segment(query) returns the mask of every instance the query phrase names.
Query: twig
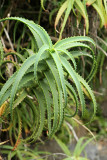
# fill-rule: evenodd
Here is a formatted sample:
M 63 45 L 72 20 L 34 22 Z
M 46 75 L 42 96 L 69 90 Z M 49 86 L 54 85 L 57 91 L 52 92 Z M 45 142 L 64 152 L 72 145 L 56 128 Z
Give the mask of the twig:
M 0 8 L 4 8 L 3 7 L 5 0 L 3 0 L 2 4 L 1 4 Z
M 95 140 L 96 140 L 96 139 L 93 133 L 84 125 L 78 120 L 76 118 L 72 117 L 73 121 L 74 120 L 84 128 L 92 135 Z
M 39 158 L 36 158 L 36 160 L 39 160 L 41 158 L 44 159 L 42 158 L 47 158 L 47 157 L 59 155 L 63 156 L 68 157 L 70 158 L 71 157 L 63 153 L 54 153 L 49 155 L 39 157 Z
M 105 45 L 107 46 L 107 44 L 103 39 L 98 36 L 95 35 L 90 32 L 90 34 L 94 36 L 101 42 Z
M 14 50 L 14 48 L 10 38 L 8 33 L 6 29 L 3 24 L 3 22 L 1 22 L 2 27 L 4 27 L 4 31 L 9 42 L 12 50 Z
M 76 141 L 78 142 L 79 138 L 78 138 L 76 133 L 72 126 L 67 122 L 66 123 L 72 132 Z
M 6 48 L 4 41 L 1 35 L 1 41 L 4 48 Z
M 96 44 L 96 47 L 99 49 L 107 56 L 107 54 L 100 46 Z
M 4 26 L 3 22 L 1 22 L 1 24 L 4 29 L 5 34 L 8 40 L 12 50 L 14 50 L 14 48 L 10 38 L 8 32 Z M 14 56 L 16 62 L 17 64 L 17 59 L 15 55 Z
M 95 94 L 103 96 L 105 94 L 101 93 L 97 92 L 98 91 L 93 91 L 94 94 L 95 92 Z
M 18 47 L 24 47 L 22 48 L 27 47 L 28 43 L 29 42 L 27 42 L 23 44 Z M 5 39 L 5 43 L 8 48 L 10 45 Z M 13 44 L 13 47 L 16 49 L 18 45 L 19 44 Z
M 27 96 L 28 98 L 33 99 L 34 99 L 32 96 L 28 95 Z
M 58 40 L 58 38 L 51 36 L 51 40 L 57 42 Z

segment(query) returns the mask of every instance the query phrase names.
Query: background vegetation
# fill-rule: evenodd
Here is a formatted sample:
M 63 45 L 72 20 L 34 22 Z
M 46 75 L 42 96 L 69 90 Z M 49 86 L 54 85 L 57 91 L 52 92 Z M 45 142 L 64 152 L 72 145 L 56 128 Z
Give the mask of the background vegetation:
M 73 159 L 87 159 L 87 156 L 83 158 L 81 154 L 87 144 L 95 138 L 95 135 L 106 137 L 107 129 L 107 125 L 106 121 L 107 115 L 106 101 L 107 97 L 106 95 L 107 91 L 106 83 L 107 73 L 106 69 L 107 43 L 107 7 L 106 0 L 61 0 L 59 1 L 55 0 L 51 1 L 47 0 L 36 1 L 32 0 L 15 0 L 2 0 L 0 6 L 0 16 L 1 20 L 0 25 L 0 96 L 0 151 L 1 159 L 48 159 L 53 157 L 68 160 Z M 59 153 L 55 153 L 53 148 L 53 155 L 49 150 L 45 150 L 39 145 L 46 143 L 49 138 L 54 139 L 51 143 L 55 143 L 54 148 L 57 148 L 57 143 L 63 151 L 60 158 Z M 74 138 L 77 142 L 77 144 L 72 154 L 68 147 L 68 143 L 69 145 Z M 87 141 L 86 135 L 91 136 Z

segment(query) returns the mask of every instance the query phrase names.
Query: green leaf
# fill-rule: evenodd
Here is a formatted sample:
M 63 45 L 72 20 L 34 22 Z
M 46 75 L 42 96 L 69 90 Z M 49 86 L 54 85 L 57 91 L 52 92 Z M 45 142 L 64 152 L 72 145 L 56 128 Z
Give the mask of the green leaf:
M 95 3 L 92 4 L 92 5 L 95 9 L 99 15 L 101 20 L 101 26 L 102 28 L 105 23 L 105 21 L 103 11 L 101 8 L 101 6 L 99 6 Z
M 74 0 L 70 1 L 72 0 L 67 0 L 68 4 L 67 2 L 67 9 L 65 13 L 64 19 L 61 29 L 59 39 L 61 39 L 62 35 L 62 33 L 66 24 L 67 20 L 72 9 L 73 8 Z
M 66 81 L 66 85 L 70 91 L 70 93 L 72 93 L 75 100 L 76 105 L 76 109 L 73 115 L 71 115 L 65 114 L 65 116 L 69 117 L 73 117 L 77 114 L 79 106 L 79 104 L 77 94 L 74 89 L 71 85 L 71 84 Z
M 45 112 L 46 108 L 44 102 L 44 97 L 43 92 L 38 91 L 35 89 L 33 89 L 34 92 L 38 100 L 40 113 L 40 123 L 37 133 L 31 138 L 35 139 L 31 142 L 34 142 L 41 134 L 44 126 L 45 116 Z
M 22 18 L 16 17 L 7 17 L 9 18 L 0 19 L 0 22 L 7 20 L 16 20 L 21 22 L 27 25 L 27 26 L 31 31 L 34 36 L 34 37 L 37 42 L 39 48 L 44 44 L 46 44 L 50 46 L 51 48 L 52 44 L 51 40 L 47 32 L 40 26 L 36 24 L 32 21 Z
M 41 6 L 43 10 L 45 10 L 44 6 L 43 2 L 44 4 L 44 0 L 39 1 L 41 2 Z
M 95 47 L 95 43 L 92 38 L 85 36 L 75 36 L 77 37 L 72 37 L 66 38 L 62 40 L 55 43 L 54 47 L 57 48 L 61 48 L 61 50 L 63 46 L 63 49 L 67 49 L 72 47 L 68 45 L 72 44 L 70 45 L 72 45 L 73 42 L 77 42 L 76 43 L 80 41 L 80 42 L 83 41 L 89 42 L 93 44 Z M 67 48 L 66 46 L 67 44 Z M 83 44 L 83 43 L 82 42 L 82 44 Z
M 58 90 L 59 105 L 60 109 L 59 113 L 60 117 L 59 118 L 59 122 L 57 130 L 61 127 L 63 120 L 64 116 L 64 112 L 63 99 L 63 92 L 61 87 L 61 83 L 57 68 L 56 67 L 54 61 L 50 59 L 51 60 L 48 60 L 46 61 L 54 77 Z
M 51 132 L 51 136 L 54 134 L 57 129 L 58 121 L 58 114 L 59 110 L 58 105 L 58 93 L 56 87 L 56 86 L 53 75 L 51 75 L 53 74 L 49 72 L 45 72 L 45 75 L 48 82 L 49 86 L 50 87 L 53 99 L 53 107 L 54 113 L 53 124 Z
M 4 96 L 5 93 L 12 84 L 13 84 L 15 76 L 16 76 L 17 72 L 13 74 L 7 81 L 3 87 L 0 92 L 0 101 L 1 101 L 3 96 Z
M 31 67 L 33 63 L 34 65 L 34 63 L 36 59 L 35 60 L 36 56 L 37 55 L 33 55 L 29 57 L 23 64 L 17 73 L 16 77 L 15 77 L 11 92 L 10 99 L 10 111 L 12 116 L 12 106 L 16 92 L 17 92 L 18 86 L 21 80 L 25 73 L 30 67 L 30 65 Z
M 86 3 L 87 6 L 89 6 L 93 4 L 96 0 L 87 0 Z
M 76 63 L 74 58 L 71 53 L 66 50 L 62 49 L 58 49 L 56 50 L 66 54 L 72 62 L 74 66 L 74 67 L 76 71 Z
M 84 116 L 85 110 L 85 102 L 83 92 L 78 78 L 76 73 L 70 64 L 65 58 L 60 56 L 61 60 L 62 63 L 64 67 L 67 71 L 72 79 L 73 79 L 74 84 L 75 83 L 79 96 L 82 109 L 82 116 Z
M 83 137 L 81 138 L 80 138 L 76 146 L 74 151 L 73 156 L 78 157 L 79 157 L 82 152 L 88 143 L 94 139 L 92 138 L 88 139 L 84 144 L 83 142 L 86 138 L 87 137 Z
M 34 65 L 34 76 L 37 81 L 37 67 L 41 56 L 45 51 L 49 49 L 49 46 L 45 45 L 43 45 L 39 50 L 37 54 L 36 55 L 36 59 Z
M 91 89 L 88 84 L 89 83 L 86 83 L 84 79 L 79 75 L 77 74 L 79 80 L 84 87 L 85 87 L 89 94 L 92 100 L 94 107 L 94 111 L 93 116 L 91 113 L 91 118 L 90 123 L 92 121 L 96 113 L 97 107 L 96 100 L 94 95 Z
M 61 17 L 63 13 L 66 9 L 68 4 L 68 0 L 66 0 L 61 6 L 61 7 L 58 12 L 55 20 L 55 30 L 57 25 L 59 21 L 59 20 Z
M 65 103 L 65 107 L 67 104 L 67 95 L 65 83 L 64 75 L 62 66 L 60 58 L 58 54 L 57 50 L 54 51 L 56 52 L 51 54 L 57 67 L 60 78 L 61 84 L 63 90 Z
M 51 100 L 52 102 L 49 91 L 49 87 L 44 81 L 40 81 L 40 85 L 43 91 L 46 103 L 47 108 L 48 120 L 48 124 L 49 134 L 50 137 L 51 133 L 51 129 L 52 131 L 51 126 L 51 117 L 52 113 L 51 112 L 51 107 L 52 103 Z
M 89 26 L 89 21 L 87 12 L 86 7 L 84 4 L 83 5 L 84 1 L 83 2 L 83 3 L 79 0 L 75 0 L 75 3 L 74 4 L 76 8 L 83 17 L 85 21 L 86 31 L 87 35 L 88 34 Z
M 54 137 L 56 141 L 59 145 L 63 151 L 67 156 L 71 156 L 71 153 L 67 146 L 59 139 L 55 136 Z

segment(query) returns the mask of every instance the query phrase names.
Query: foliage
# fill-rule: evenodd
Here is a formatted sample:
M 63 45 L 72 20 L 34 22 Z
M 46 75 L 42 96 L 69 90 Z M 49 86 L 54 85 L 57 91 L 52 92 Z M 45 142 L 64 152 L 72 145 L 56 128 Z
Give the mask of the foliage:
M 8 159 L 9 160 L 11 158 L 15 158 L 17 156 L 19 160 L 22 160 L 23 158 L 30 159 L 35 159 L 42 160 L 46 157 L 52 156 L 52 153 L 48 152 L 38 151 L 36 147 L 33 150 L 28 147 L 27 145 L 25 146 L 22 144 L 20 144 L 17 149 L 17 150 L 12 151 L 12 146 L 6 145 L 0 146 L 1 150 L 2 150 L 2 154 L 3 154 L 7 155 Z M 85 137 L 80 138 L 76 145 L 75 149 L 74 150 L 72 154 L 71 152 L 65 144 L 59 139 L 55 136 L 54 138 L 58 144 L 65 154 L 64 157 L 68 157 L 63 159 L 64 160 L 89 160 L 85 157 L 84 159 L 81 155 L 81 153 L 82 153 L 84 149 L 87 145 L 89 143 L 94 139 L 92 138 L 88 139 Z M 57 154 L 53 154 L 53 156 L 57 157 Z
M 81 157 L 81 154 L 88 143 L 91 143 L 89 142 L 93 140 L 93 138 L 91 138 L 87 140 L 86 139 L 86 137 L 84 137 L 80 138 L 76 145 L 74 150 L 72 155 L 70 151 L 68 148 L 61 140 L 56 137 L 55 138 L 55 139 L 59 145 L 62 149 L 64 153 L 65 153 L 68 158 L 62 159 L 65 160 L 89 160 L 86 158 Z M 86 140 L 85 143 L 83 143 L 84 140 Z
M 22 160 L 26 158 L 26 160 L 35 159 L 42 160 L 44 159 L 40 157 L 43 157 L 41 156 L 45 154 L 50 155 L 50 153 L 43 152 L 37 151 L 37 148 L 34 148 L 33 150 L 29 148 L 26 144 L 22 144 L 18 146 L 17 150 L 12 151 L 12 146 L 6 145 L 0 146 L 0 148 L 2 151 L 2 155 L 6 155 L 7 156 L 7 160 L 14 158 L 16 158 L 16 157 L 20 160 Z
M 102 73 L 105 57 L 106 59 L 107 53 L 107 38 L 104 38 L 104 40 L 97 36 L 98 41 L 97 39 L 98 43 L 97 44 L 98 51 L 97 64 L 99 72 L 99 79 L 101 85 L 102 83 Z
M 49 36 L 45 30 L 40 26 L 36 24 L 32 21 L 22 18 L 15 17 L 11 17 L 0 20 L 0 21 L 11 20 L 16 20 L 25 24 L 29 28 L 33 35 L 35 40 L 36 51 L 27 49 L 26 50 L 29 54 L 25 61 L 25 56 L 15 52 L 13 53 L 8 53 L 11 55 L 16 55 L 19 62 L 15 62 L 11 60 L 8 61 L 4 59 L 6 55 L 3 53 L 3 49 L 2 44 L 0 49 L 1 51 L 1 60 L 0 64 L 1 72 L 1 81 L 5 80 L 3 76 L 5 72 L 5 68 L 4 67 L 6 63 L 12 63 L 15 65 L 14 74 L 7 80 L 5 84 L 2 83 L 2 87 L 0 93 L 0 120 L 3 126 L 2 131 L 4 132 L 9 131 L 9 135 L 10 139 L 12 145 L 14 145 L 13 150 L 15 150 L 20 143 L 25 142 L 29 143 L 33 142 L 39 138 L 44 128 L 45 129 L 49 137 L 55 134 L 60 128 L 62 124 L 63 120 L 65 116 L 73 116 L 78 112 L 79 101 L 82 108 L 82 116 L 84 116 L 86 110 L 86 106 L 83 91 L 84 93 L 84 88 L 88 93 L 93 103 L 93 107 L 94 111 L 90 121 L 92 121 L 94 116 L 96 112 L 96 101 L 93 93 L 87 82 L 80 76 L 77 72 L 75 57 L 75 52 L 77 57 L 81 55 L 88 55 L 92 54 L 91 57 L 93 59 L 93 63 L 91 71 L 87 79 L 88 83 L 94 75 L 95 63 L 96 65 L 94 51 L 86 44 L 81 41 L 89 42 L 93 45 L 95 45 L 92 39 L 88 37 L 73 37 L 67 38 L 57 42 L 53 45 L 51 40 Z M 74 99 L 76 106 L 76 111 L 73 115 L 69 115 L 65 110 L 68 104 L 67 101 L 70 95 Z M 90 53 L 83 54 L 79 51 L 77 47 L 88 49 Z M 15 145 L 14 143 L 13 137 L 14 137 L 16 141 Z M 72 54 L 72 49 L 76 51 Z
M 85 37 L 71 37 L 61 40 L 61 41 L 57 39 L 52 26 L 48 23 L 48 17 L 52 25 L 53 23 L 54 25 L 53 16 L 57 12 L 55 24 L 55 29 L 60 31 L 60 35 L 59 39 L 61 39 L 65 26 L 69 26 L 69 20 L 72 26 L 72 14 L 76 17 L 78 30 L 78 25 L 83 25 L 83 19 L 84 21 L 84 33 L 89 31 L 89 26 L 90 16 L 88 12 L 92 7 L 96 10 L 100 17 L 100 26 L 107 28 L 107 9 L 105 0 L 72 0 L 61 0 L 59 1 L 55 0 L 51 1 L 41 0 L 41 8 L 39 5 L 39 1 L 29 1 L 29 0 L 22 2 L 20 0 L 14 3 L 14 1 L 3 2 L 4 8 L 1 6 L 1 17 L 5 17 L 8 11 L 11 16 L 19 16 L 28 17 L 25 19 L 16 17 L 7 18 L 2 27 L 0 33 L 2 44 L 0 40 L 0 129 L 0 150 L 4 156 L 8 155 L 8 159 L 34 159 L 38 158 L 42 159 L 42 154 L 49 156 L 52 154 L 50 153 L 38 152 L 38 148 L 32 147 L 36 145 L 38 141 L 46 140 L 47 136 L 51 137 L 58 133 L 56 138 L 59 142 L 66 155 L 68 160 L 73 156 L 73 158 L 86 159 L 81 157 L 80 156 L 80 149 L 85 149 L 81 147 L 83 144 L 82 142 L 84 138 L 79 140 L 77 145 L 77 149 L 72 155 L 65 144 L 69 141 L 70 142 L 73 135 L 73 131 L 72 128 L 78 123 L 74 124 L 74 119 L 80 119 L 82 111 L 82 117 L 87 121 L 92 121 L 96 111 L 96 103 L 94 95 L 89 86 L 89 82 L 91 81 L 90 86 L 94 86 L 94 90 L 99 88 L 99 83 L 97 84 L 98 79 L 97 75 L 99 74 L 100 83 L 105 83 L 102 78 L 103 66 L 107 54 L 106 51 L 107 46 L 106 39 L 106 34 L 104 35 L 100 32 L 99 37 L 92 33 L 90 33 L 95 40 L 97 48 L 96 52 L 98 53 L 96 58 L 91 47 L 94 48 L 95 44 L 92 39 Z M 95 121 L 91 124 L 91 129 L 95 132 L 100 128 L 102 134 L 106 134 L 106 124 L 104 118 L 100 118 L 97 112 L 97 117 L 94 118 Z M 43 25 L 51 36 L 49 36 L 43 28 L 32 21 L 27 20 L 28 18 L 33 20 L 37 23 Z M 80 120 L 77 120 L 82 127 L 87 128 Z M 14 45 L 7 41 L 9 36 L 14 43 Z M 16 9 L 9 10 L 15 5 Z M 56 43 L 52 44 L 51 40 L 55 41 Z M 5 32 L 7 28 L 8 37 Z M 79 108 L 79 117 L 76 115 L 78 112 Z M 13 21 L 7 21 L 10 20 L 17 20 L 17 22 Z M 27 144 L 33 142 L 35 143 L 30 145 Z M 42 7 L 46 11 L 42 12 Z M 89 104 L 89 99 L 93 103 Z M 72 118 L 75 114 L 77 118 Z M 88 128 L 86 129 L 93 135 Z M 7 143 L 10 145 L 3 145 Z M 94 77 L 93 81 L 90 80 Z M 26 11 L 24 9 L 26 5 Z M 47 6 L 46 10 L 44 6 Z M 13 33 L 13 39 L 11 38 Z M 54 35 L 56 37 L 50 37 Z M 67 35 L 63 36 L 67 38 Z M 11 49 L 7 48 L 11 46 Z M 92 110 L 94 111 L 92 116 Z M 97 120 L 98 124 L 95 124 Z M 14 23 L 15 25 L 13 30 Z M 33 150 L 29 148 L 33 148 Z
M 66 24 L 67 20 L 70 15 L 71 11 L 73 12 L 77 19 L 78 23 L 78 25 L 79 25 L 81 21 L 81 17 L 85 18 L 84 19 L 84 27 L 86 30 L 86 34 L 88 34 L 89 28 L 89 19 L 88 12 L 87 10 L 89 6 L 91 6 L 96 10 L 100 17 L 100 26 L 103 27 L 103 25 L 106 29 L 107 27 L 107 7 L 106 0 L 82 0 L 84 1 L 80 0 L 65 0 L 63 3 L 63 0 L 60 8 L 59 9 L 56 17 L 55 24 L 55 28 L 57 32 L 56 26 L 58 25 L 59 21 L 64 13 L 65 13 L 62 24 L 61 25 L 61 29 L 59 39 L 61 39 L 62 35 L 62 33 Z M 41 0 L 41 5 L 43 9 L 45 9 L 43 4 L 43 0 Z M 56 9 L 55 11 L 57 11 Z M 51 14 L 50 16 L 52 16 Z M 59 5 L 58 6 L 59 8 Z M 53 15 L 53 12 L 52 13 Z

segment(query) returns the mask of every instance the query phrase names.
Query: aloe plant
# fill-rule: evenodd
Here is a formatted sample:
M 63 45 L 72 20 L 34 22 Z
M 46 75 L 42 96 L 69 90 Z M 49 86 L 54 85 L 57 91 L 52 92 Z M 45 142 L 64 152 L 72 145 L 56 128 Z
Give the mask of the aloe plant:
M 82 157 L 81 154 L 85 148 L 93 139 L 93 138 L 88 139 L 87 137 L 83 137 L 79 139 L 72 154 L 71 153 L 67 146 L 59 139 L 56 137 L 54 137 L 56 141 L 63 151 L 67 157 L 67 158 L 62 159 L 65 160 L 90 160 L 86 157 Z M 85 143 L 84 141 L 85 139 Z
M 100 17 L 100 23 L 101 21 L 100 26 L 103 27 L 104 26 L 107 30 L 107 4 L 106 0 L 87 0 L 86 5 L 88 6 L 92 5 L 99 15 Z
M 70 15 L 71 12 L 73 12 L 77 19 L 79 24 L 80 24 L 81 18 L 82 16 L 84 20 L 84 27 L 86 31 L 86 34 L 88 34 L 89 28 L 89 20 L 88 16 L 87 7 L 91 6 L 96 10 L 99 15 L 100 19 L 100 27 L 104 27 L 103 26 L 107 29 L 107 4 L 106 0 L 82 0 L 84 1 L 80 0 L 65 0 L 64 3 L 63 1 L 61 5 L 57 10 L 56 7 L 54 11 L 52 11 L 52 14 L 58 10 L 55 21 L 55 29 L 57 32 L 57 26 L 59 22 L 59 21 L 63 15 L 64 13 L 64 18 L 61 26 L 61 30 L 59 31 L 58 31 L 60 35 L 59 34 L 59 39 L 61 39 L 63 31 L 65 27 L 67 20 Z M 41 7 L 45 10 L 43 3 L 44 1 L 45 0 L 41 0 Z M 52 15 L 50 13 L 50 20 Z
M 33 150 L 31 149 L 27 146 L 26 145 L 26 149 L 25 151 L 25 147 L 22 143 L 17 149 L 18 150 L 12 151 L 12 146 L 6 145 L 0 146 L 1 151 L 2 149 L 2 154 L 6 155 L 7 160 L 12 159 L 16 159 L 16 157 L 20 160 L 27 159 L 25 160 L 32 159 L 37 159 L 42 160 L 45 158 L 42 158 L 42 155 L 47 154 L 48 157 L 51 153 L 47 152 L 39 151 L 38 152 L 36 146 Z
M 82 116 L 84 117 L 85 112 L 86 108 L 84 92 L 84 87 L 88 93 L 93 104 L 93 114 L 90 121 L 92 120 L 96 112 L 96 101 L 93 93 L 91 89 L 88 84 L 94 75 L 94 71 L 96 63 L 94 53 L 90 46 L 82 42 L 88 42 L 95 46 L 94 42 L 91 38 L 82 36 L 75 37 L 71 37 L 61 40 L 57 42 L 53 45 L 51 40 L 47 32 L 40 26 L 36 24 L 32 21 L 23 18 L 15 17 L 8 17 L 10 18 L 1 19 L 0 21 L 11 20 L 16 20 L 21 22 L 25 24 L 30 30 L 34 37 L 37 48 L 37 52 L 33 51 L 25 61 L 23 54 L 19 58 L 23 59 L 21 64 L 10 78 L 6 82 L 1 89 L 0 94 L 0 116 L 2 124 L 6 116 L 10 125 L 6 128 L 3 128 L 2 131 L 9 131 L 10 140 L 12 144 L 14 143 L 12 139 L 13 133 L 17 142 L 14 145 L 13 151 L 20 142 L 32 142 L 36 140 L 42 134 L 44 127 L 49 137 L 59 130 L 63 122 L 64 116 L 73 116 L 68 114 L 64 111 L 67 107 L 69 95 L 75 100 L 76 108 L 76 115 L 78 108 L 78 106 L 82 108 Z M 79 51 L 77 47 L 85 48 L 90 52 L 83 55 L 88 55 L 93 59 L 93 63 L 92 68 L 88 77 L 87 78 L 87 82 L 78 74 L 77 69 L 75 58 L 75 54 L 72 54 L 71 49 L 75 49 L 76 53 L 76 58 L 83 54 Z M 25 136 L 22 139 L 22 129 L 26 132 L 28 136 L 26 139 Z M 16 126 L 18 126 L 18 130 L 16 132 Z M 3 72 L 1 69 L 1 76 Z M 28 134 L 26 130 L 30 131 Z M 26 50 L 29 52 L 31 50 Z M 11 119 L 9 118 L 11 114 Z
M 74 13 L 74 8 L 76 8 L 80 16 L 77 16 L 76 13 L 74 14 L 78 17 L 77 18 L 82 16 L 84 19 L 85 24 L 86 32 L 88 35 L 89 25 L 89 21 L 87 12 L 86 7 L 86 3 L 85 1 L 77 0 L 72 0 L 74 1 L 70 0 L 66 0 L 62 5 L 59 10 L 56 17 L 55 24 L 55 30 L 56 28 L 56 27 L 61 17 L 64 12 L 65 11 L 66 11 L 65 14 L 63 23 L 61 29 L 59 39 L 61 39 L 62 33 L 64 29 L 66 23 L 71 11 L 73 11 Z

